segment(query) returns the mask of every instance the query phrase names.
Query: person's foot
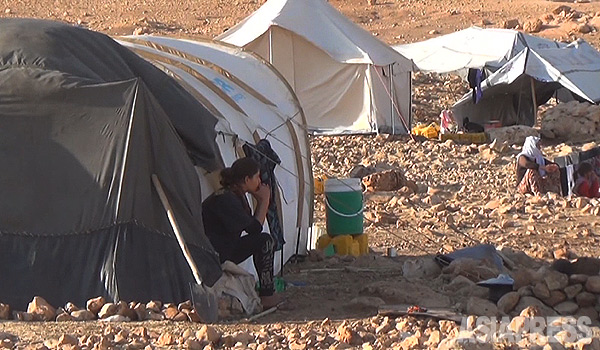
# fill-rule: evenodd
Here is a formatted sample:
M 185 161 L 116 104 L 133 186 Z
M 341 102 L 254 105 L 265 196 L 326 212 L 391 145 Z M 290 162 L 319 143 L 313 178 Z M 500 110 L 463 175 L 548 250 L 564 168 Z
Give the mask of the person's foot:
M 274 294 L 270 296 L 261 296 L 261 303 L 263 307 L 264 311 L 278 305 L 279 304 L 283 301 L 281 294 Z

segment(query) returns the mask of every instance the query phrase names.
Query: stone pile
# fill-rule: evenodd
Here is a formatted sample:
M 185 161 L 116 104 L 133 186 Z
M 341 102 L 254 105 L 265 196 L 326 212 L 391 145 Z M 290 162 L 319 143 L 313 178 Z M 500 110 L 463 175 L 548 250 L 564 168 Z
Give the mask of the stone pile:
M 231 327 L 204 325 L 199 328 L 185 327 L 169 330 L 138 326 L 130 328 L 124 325 L 108 325 L 90 334 L 65 333 L 59 336 L 30 343 L 10 333 L 0 332 L 0 346 L 5 349 L 15 348 L 44 350 L 65 349 L 89 350 L 96 349 L 130 349 L 181 348 L 191 350 L 236 349 L 270 350 L 281 349 L 306 350 L 311 349 L 361 349 L 365 350 L 382 349 L 404 350 L 431 349 L 445 350 L 454 349 L 487 350 L 503 348 L 558 349 L 598 349 L 600 329 L 593 327 L 570 327 L 571 334 L 565 334 L 566 325 L 576 325 L 569 317 L 558 318 L 531 331 L 526 326 L 528 320 L 541 315 L 539 308 L 529 306 L 502 328 L 497 320 L 489 319 L 484 321 L 471 316 L 465 319 L 460 325 L 453 321 L 426 318 L 377 316 L 358 320 L 335 322 L 328 319 L 300 324 L 278 323 L 235 330 Z M 546 327 L 560 330 L 555 335 L 547 336 Z M 575 332 L 579 337 L 572 337 Z
M 541 17 L 542 22 L 546 25 L 551 26 L 560 26 L 566 29 L 569 35 L 576 37 L 577 35 L 586 34 L 597 31 L 600 26 L 600 13 L 586 13 L 575 10 L 568 6 L 564 5 L 561 5 L 553 9 L 553 11 Z
M 402 170 L 400 169 L 385 170 L 387 171 L 373 173 L 366 176 L 362 178 L 362 182 L 367 191 L 375 192 L 378 191 L 392 191 L 400 189 L 406 185 L 407 181 Z
M 549 138 L 556 138 L 578 140 L 576 139 L 587 138 L 597 135 L 600 130 L 600 107 L 584 102 L 571 101 L 566 103 L 561 103 L 554 107 L 547 110 L 542 116 L 541 131 L 543 136 Z
M 408 317 L 397 318 L 383 317 L 375 317 L 368 319 L 335 323 L 327 319 L 320 322 L 312 321 L 304 325 L 286 325 L 278 324 L 265 326 L 255 331 L 222 331 L 216 327 L 205 325 L 198 330 L 190 329 L 158 332 L 144 327 L 129 329 L 125 327 L 108 326 L 96 334 L 86 335 L 77 335 L 66 333 L 57 338 L 46 339 L 41 343 L 29 345 L 14 335 L 0 332 L 1 348 L 9 349 L 15 347 L 37 349 L 76 349 L 80 350 L 122 348 L 132 349 L 181 348 L 192 350 L 210 350 L 218 348 L 249 349 L 263 350 L 274 349 L 291 349 L 295 350 L 316 349 L 346 349 L 350 348 L 375 349 L 418 349 L 427 348 L 448 349 L 465 348 L 456 346 L 468 337 L 475 339 L 475 331 L 462 331 L 455 322 L 443 320 L 438 321 Z M 469 345 L 468 349 L 492 349 L 491 344 L 474 343 Z
M 503 21 L 500 26 L 506 29 L 519 29 L 529 33 L 537 33 L 548 27 L 565 27 L 569 34 L 573 35 L 578 34 L 586 34 L 597 31 L 600 20 L 596 13 L 587 14 L 577 11 L 566 5 L 560 5 L 552 10 L 552 12 L 543 15 L 538 18 L 526 20 L 522 22 L 516 18 Z
M 540 315 L 544 317 L 561 315 L 566 316 L 586 316 L 596 323 L 599 319 L 598 312 L 600 308 L 598 301 L 600 294 L 600 276 L 589 276 L 581 274 L 567 275 L 544 267 L 538 271 L 522 268 L 513 273 L 515 291 L 510 292 L 502 296 L 496 304 L 479 297 L 472 297 L 468 302 L 466 310 L 469 314 L 484 316 L 507 316 L 515 317 L 521 314 L 523 310 L 529 307 L 536 307 Z
M 600 215 L 600 200 L 596 198 L 591 199 L 583 197 L 574 197 L 567 203 L 573 208 L 580 209 L 580 212 L 583 214 L 598 216 Z
M 63 307 L 55 308 L 42 298 L 37 295 L 29 304 L 26 312 L 16 310 L 12 311 L 9 305 L 0 303 L 0 320 L 33 321 L 88 321 L 97 320 L 109 322 L 146 321 L 160 321 L 164 320 L 180 322 L 182 321 L 197 322 L 201 321 L 190 300 L 179 304 L 165 303 L 158 301 L 151 301 L 147 303 L 132 302 L 128 303 L 121 301 L 117 303 L 107 302 L 104 297 L 99 297 L 88 300 L 85 308 L 81 308 L 69 302 Z M 219 315 L 220 319 L 239 318 L 244 315 L 244 310 L 238 299 L 225 295 L 219 299 Z
M 517 145 L 521 146 L 524 142 L 527 136 L 539 136 L 540 132 L 536 129 L 527 126 L 521 125 L 512 126 L 490 129 L 486 131 L 488 133 L 490 141 L 495 142 L 498 144 L 502 144 Z
M 57 338 L 45 339 L 42 344 L 29 345 L 30 349 L 76 349 L 80 350 L 122 348 L 130 349 L 181 348 L 192 350 L 209 350 L 221 348 L 267 350 L 271 349 L 291 349 L 295 350 L 316 349 L 346 349 L 350 348 L 375 349 L 420 349 L 425 347 L 432 348 L 449 349 L 449 344 L 460 335 L 458 324 L 451 321 L 438 321 L 408 317 L 400 318 L 375 317 L 356 321 L 333 322 L 328 319 L 309 322 L 303 325 L 295 325 L 273 324 L 264 326 L 255 331 L 242 330 L 234 331 L 223 331 L 214 326 L 204 325 L 198 330 L 190 329 L 160 332 L 143 327 L 129 329 L 125 327 L 107 326 L 96 334 L 78 336 L 66 333 Z M 0 332 L 1 348 L 9 349 L 16 346 L 21 348 L 29 346 L 14 335 Z M 484 350 L 490 347 L 476 347 Z
M 456 75 L 441 75 L 430 73 L 417 72 L 413 74 L 413 110 L 414 126 L 418 123 L 429 124 L 432 122 L 440 123 L 440 112 L 445 109 L 450 109 L 452 105 L 462 98 L 469 90 L 468 83 Z

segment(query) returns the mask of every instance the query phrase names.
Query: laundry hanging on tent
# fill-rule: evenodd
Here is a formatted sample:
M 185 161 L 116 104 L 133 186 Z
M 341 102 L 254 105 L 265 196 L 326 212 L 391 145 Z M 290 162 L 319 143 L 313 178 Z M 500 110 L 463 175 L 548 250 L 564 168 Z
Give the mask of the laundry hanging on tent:
M 276 198 L 276 182 L 274 170 L 277 165 L 281 164 L 281 160 L 275 151 L 273 150 L 269 141 L 265 139 L 262 139 L 254 146 L 246 144 L 242 147 L 246 155 L 256 160 L 260 166 L 261 181 L 270 187 L 271 195 L 267 215 L 267 219 L 270 232 L 276 243 L 275 251 L 281 250 L 285 243 L 282 226 L 277 203 L 274 199 Z
M 481 82 L 485 79 L 485 75 L 483 71 L 479 69 L 469 69 L 468 75 L 468 79 L 469 85 L 472 89 L 472 93 L 473 103 L 477 104 L 482 97 L 482 93 Z

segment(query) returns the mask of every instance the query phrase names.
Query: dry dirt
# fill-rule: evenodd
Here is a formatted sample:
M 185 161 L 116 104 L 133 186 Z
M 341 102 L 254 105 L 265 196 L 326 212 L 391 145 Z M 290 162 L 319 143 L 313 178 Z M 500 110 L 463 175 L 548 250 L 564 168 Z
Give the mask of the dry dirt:
M 426 203 L 427 191 L 403 207 L 391 208 L 385 206 L 390 197 L 366 196 L 367 211 L 392 213 L 391 217 L 367 222 L 366 228 L 374 254 L 358 259 L 328 259 L 324 261 L 289 263 L 284 278 L 293 285 L 284 293 L 290 301 L 288 307 L 259 320 L 257 326 L 235 323 L 223 323 L 220 327 L 227 330 L 243 328 L 257 329 L 263 324 L 320 321 L 327 318 L 339 320 L 361 318 L 373 315 L 373 311 L 356 310 L 346 306 L 349 300 L 359 295 L 361 288 L 372 281 L 396 281 L 400 279 L 402 262 L 408 256 L 432 254 L 482 242 L 512 246 L 540 259 L 550 260 L 554 249 L 566 247 L 581 255 L 600 256 L 598 218 L 575 208 L 566 208 L 549 198 L 532 204 L 530 199 L 514 196 L 511 159 L 519 150 L 511 149 L 492 164 L 482 160 L 472 147 L 371 137 L 333 137 L 312 140 L 315 155 L 314 173 L 346 177 L 351 167 L 358 164 L 393 166 L 403 168 L 408 177 L 421 185 L 439 192 L 450 207 L 442 215 L 431 211 L 432 204 Z M 0 15 L 6 17 L 32 17 L 64 21 L 112 35 L 132 34 L 136 30 L 146 33 L 195 38 L 216 36 L 261 6 L 262 2 L 251 0 L 180 0 L 176 2 L 161 0 L 0 0 Z M 535 0 L 477 0 L 471 1 L 445 0 L 379 0 L 375 6 L 364 0 L 331 0 L 332 5 L 385 42 L 392 44 L 414 42 L 474 25 L 499 26 L 503 20 L 518 18 L 521 22 L 540 17 L 560 5 L 566 5 L 592 17 L 600 8 L 600 3 L 564 3 Z M 417 74 L 414 84 L 416 121 L 430 121 L 439 114 L 440 109 L 451 104 L 466 91 L 460 80 Z M 105 325 L 97 322 L 74 324 L 0 322 L 0 331 L 6 331 L 32 342 L 60 336 L 64 333 L 81 334 L 99 333 Z M 570 33 L 567 25 L 547 25 L 539 35 L 563 40 L 581 37 L 598 47 L 600 38 L 595 31 L 584 35 Z M 161 322 L 144 322 L 144 326 L 155 331 L 197 329 L 198 325 Z M 483 208 L 490 200 L 502 200 L 513 207 L 507 214 L 497 214 Z M 380 256 L 386 247 L 397 247 L 401 256 L 393 259 Z M 316 221 L 323 221 L 322 197 L 316 196 Z M 453 216 L 455 225 L 448 225 L 448 216 Z M 138 323 L 122 326 L 132 328 Z

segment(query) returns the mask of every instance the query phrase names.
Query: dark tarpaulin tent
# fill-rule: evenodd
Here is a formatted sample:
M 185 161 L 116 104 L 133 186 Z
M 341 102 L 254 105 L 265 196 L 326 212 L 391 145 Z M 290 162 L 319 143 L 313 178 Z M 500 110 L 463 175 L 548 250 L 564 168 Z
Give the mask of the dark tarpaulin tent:
M 35 294 L 41 296 L 57 307 L 68 301 L 83 305 L 88 298 L 102 295 L 112 300 L 145 301 L 152 299 L 179 302 L 190 298 L 189 283 L 194 281 L 151 180 L 151 175 L 156 173 L 162 182 L 185 240 L 205 282 L 211 286 L 221 274 L 218 257 L 203 232 L 200 187 L 193 163 L 212 170 L 217 166 L 214 126 L 216 120 L 207 110 L 172 79 L 105 35 L 55 22 L 25 19 L 0 19 L 0 161 L 3 165 L 0 175 L 0 301 L 22 310 Z

